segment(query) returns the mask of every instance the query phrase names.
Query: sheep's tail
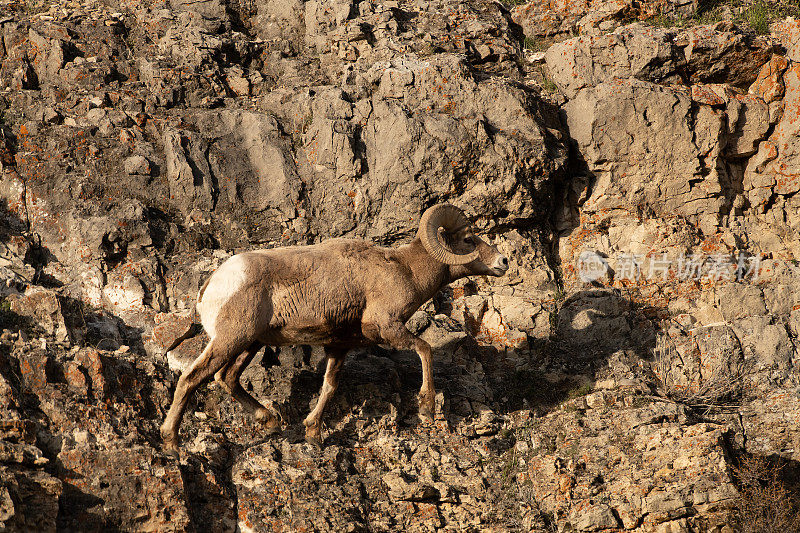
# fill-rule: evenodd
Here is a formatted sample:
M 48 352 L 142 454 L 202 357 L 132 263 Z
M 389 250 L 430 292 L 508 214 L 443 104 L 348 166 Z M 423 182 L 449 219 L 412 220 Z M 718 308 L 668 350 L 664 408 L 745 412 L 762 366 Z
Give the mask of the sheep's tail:
M 165 350 L 165 353 L 173 350 L 186 340 L 194 337 L 200 333 L 203 327 L 197 322 L 197 303 L 195 303 L 191 313 L 192 321 L 186 331 L 182 335 L 175 339 L 171 345 Z M 209 276 L 201 287 L 199 291 L 198 290 L 197 302 L 200 302 L 212 276 Z

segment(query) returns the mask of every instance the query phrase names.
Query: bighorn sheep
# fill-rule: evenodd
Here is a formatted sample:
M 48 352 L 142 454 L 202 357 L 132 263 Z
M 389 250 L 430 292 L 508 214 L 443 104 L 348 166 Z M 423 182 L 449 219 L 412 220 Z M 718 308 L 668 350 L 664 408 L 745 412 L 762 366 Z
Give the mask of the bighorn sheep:
M 179 378 L 172 404 L 160 430 L 166 450 L 177 451 L 179 425 L 189 397 L 200 384 L 212 376 L 272 433 L 281 425 L 277 417 L 242 388 L 239 380 L 243 371 L 262 346 L 307 344 L 324 346 L 327 366 L 318 402 L 304 422 L 307 442 L 321 446 L 320 419 L 325 406 L 338 386 L 338 373 L 350 348 L 374 344 L 387 344 L 397 349 L 415 349 L 421 359 L 423 376 L 419 397 L 419 415 L 428 419 L 433 417 L 435 391 L 433 383 L 431 349 L 428 343 L 412 334 L 404 324 L 418 308 L 448 283 L 469 275 L 501 276 L 508 270 L 508 260 L 496 248 L 474 235 L 469 222 L 460 209 L 448 204 L 437 204 L 424 212 L 416 238 L 409 244 L 393 248 L 384 248 L 362 240 L 334 239 L 319 244 L 253 251 L 235 255 L 224 262 L 199 291 L 196 308 L 210 341 L 201 354 Z

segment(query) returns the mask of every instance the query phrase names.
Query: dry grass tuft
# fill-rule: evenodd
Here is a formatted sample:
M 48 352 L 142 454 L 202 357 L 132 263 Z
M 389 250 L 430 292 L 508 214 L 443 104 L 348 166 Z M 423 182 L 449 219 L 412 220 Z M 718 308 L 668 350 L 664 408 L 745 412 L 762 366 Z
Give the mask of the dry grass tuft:
M 740 459 L 738 466 L 731 468 L 741 496 L 735 502 L 734 517 L 735 530 L 743 533 L 784 533 L 800 531 L 800 501 L 797 496 L 797 492 L 790 489 L 785 481 L 785 465 L 758 457 L 750 456 Z
M 744 391 L 746 379 L 752 372 L 742 356 L 739 341 L 732 332 L 727 332 L 721 342 L 713 347 L 710 353 L 704 354 L 698 343 L 699 338 L 689 337 L 682 341 L 692 347 L 688 352 L 680 353 L 674 339 L 665 333 L 658 336 L 654 352 L 654 362 L 653 371 L 657 379 L 657 392 L 660 396 L 696 409 L 710 409 L 738 405 Z

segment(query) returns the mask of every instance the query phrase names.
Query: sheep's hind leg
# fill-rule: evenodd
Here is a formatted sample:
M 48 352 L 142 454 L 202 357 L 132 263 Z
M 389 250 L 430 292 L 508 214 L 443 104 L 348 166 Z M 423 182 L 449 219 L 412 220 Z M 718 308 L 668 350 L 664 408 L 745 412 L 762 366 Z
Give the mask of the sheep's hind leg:
M 243 388 L 240 381 L 241 375 L 264 344 L 259 342 L 254 342 L 248 349 L 243 352 L 233 361 L 215 373 L 215 380 L 258 421 L 263 423 L 268 435 L 277 432 L 280 428 L 280 421 L 272 412 Z
M 190 397 L 197 387 L 212 376 L 242 351 L 241 346 L 227 346 L 213 337 L 202 353 L 187 370 L 183 372 L 178 381 L 171 406 L 160 429 L 165 451 L 178 453 L 178 432 L 181 420 Z
M 326 405 L 334 393 L 338 386 L 339 372 L 344 362 L 347 350 L 335 349 L 326 347 L 325 350 L 327 358 L 327 363 L 326 370 L 319 398 L 315 407 L 303 422 L 306 428 L 306 441 L 318 447 L 322 447 L 322 440 L 320 428 L 322 414 Z

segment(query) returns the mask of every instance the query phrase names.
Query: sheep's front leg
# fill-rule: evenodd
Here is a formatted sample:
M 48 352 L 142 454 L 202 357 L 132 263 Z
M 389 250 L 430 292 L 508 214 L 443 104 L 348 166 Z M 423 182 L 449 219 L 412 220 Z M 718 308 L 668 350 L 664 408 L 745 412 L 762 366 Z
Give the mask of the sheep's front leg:
M 389 326 L 380 328 L 381 336 L 388 344 L 397 349 L 414 349 L 420 357 L 422 369 L 422 383 L 419 393 L 419 416 L 426 421 L 432 421 L 435 413 L 435 390 L 433 380 L 432 353 L 430 345 L 425 341 L 413 335 L 403 324 L 396 323 Z

